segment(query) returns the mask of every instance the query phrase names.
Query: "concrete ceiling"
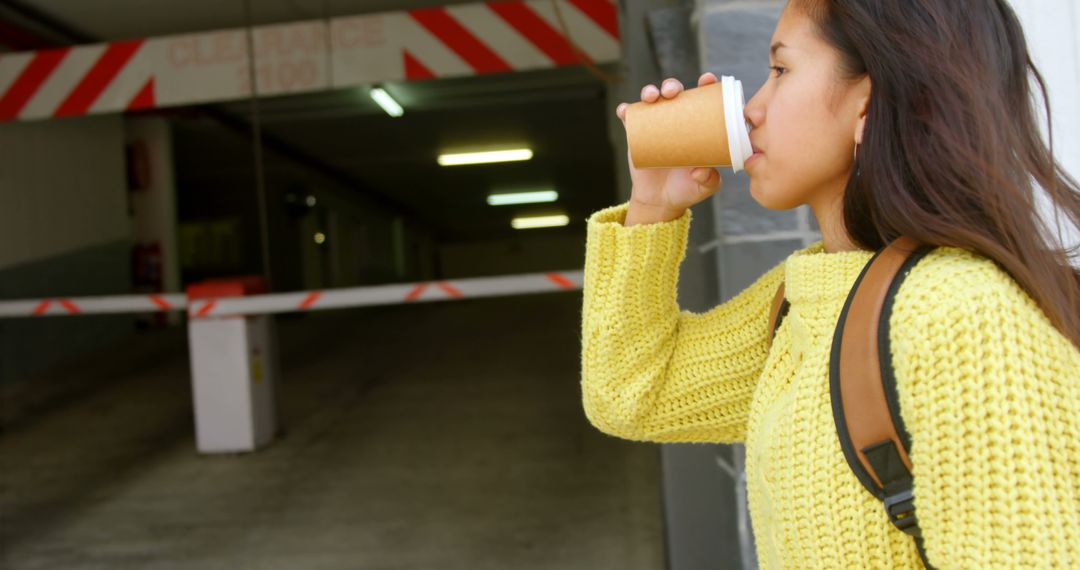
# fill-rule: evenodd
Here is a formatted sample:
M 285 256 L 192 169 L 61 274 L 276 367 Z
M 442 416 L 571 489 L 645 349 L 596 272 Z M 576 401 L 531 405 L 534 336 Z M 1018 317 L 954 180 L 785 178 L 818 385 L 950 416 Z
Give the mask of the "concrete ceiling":
M 522 188 L 554 188 L 561 194 L 557 206 L 571 216 L 574 231 L 580 231 L 585 215 L 615 200 L 614 164 L 608 121 L 617 120 L 607 108 L 605 83 L 581 67 L 396 84 L 385 86 L 407 109 L 404 118 L 392 119 L 372 103 L 365 88 L 260 100 L 260 121 L 264 132 L 358 182 L 358 192 L 383 195 L 411 210 L 441 238 L 448 241 L 485 239 L 514 234 L 508 223 L 514 213 L 545 209 L 527 206 L 494 208 L 485 204 L 487 192 Z M 38 13 L 38 22 L 17 21 L 43 34 L 66 28 L 69 37 L 110 40 L 237 27 L 244 25 L 244 0 L 0 0 L 0 6 L 17 5 Z M 180 174 L 182 183 L 203 185 L 251 174 L 250 150 L 233 135 L 230 143 L 224 129 L 211 121 L 188 119 L 178 116 L 177 160 L 186 171 Z M 254 25 L 452 4 L 461 1 L 383 0 L 251 0 Z M 434 162 L 437 154 L 467 147 L 524 143 L 534 149 L 535 158 L 529 162 L 453 168 L 441 168 Z M 235 116 L 245 117 L 251 111 L 248 101 L 216 106 Z M 43 31 L 40 20 L 50 23 Z

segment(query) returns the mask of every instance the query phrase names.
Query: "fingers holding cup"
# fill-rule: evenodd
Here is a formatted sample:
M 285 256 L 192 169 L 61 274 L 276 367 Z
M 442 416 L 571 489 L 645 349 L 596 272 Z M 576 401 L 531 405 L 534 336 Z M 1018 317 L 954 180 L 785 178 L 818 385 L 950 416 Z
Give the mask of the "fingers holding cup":
M 681 82 L 674 78 L 668 78 L 661 84 L 661 94 L 667 99 L 672 99 L 682 92 L 684 88 Z

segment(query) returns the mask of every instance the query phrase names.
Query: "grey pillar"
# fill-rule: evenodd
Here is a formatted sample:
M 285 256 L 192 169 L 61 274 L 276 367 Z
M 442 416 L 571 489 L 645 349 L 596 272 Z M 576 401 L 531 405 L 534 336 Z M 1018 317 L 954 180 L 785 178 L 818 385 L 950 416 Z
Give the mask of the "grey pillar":
M 711 201 L 719 230 L 714 241 L 705 247 L 715 255 L 718 269 L 721 301 L 730 299 L 795 250 L 820 239 L 808 207 L 785 211 L 770 211 L 758 205 L 749 192 L 749 180 L 745 174 L 722 170 L 723 190 Z M 748 100 L 768 78 L 768 54 L 771 37 L 781 10 L 786 3 L 782 0 L 697 0 L 695 18 L 697 28 L 702 71 L 710 71 L 718 75 L 731 75 L 742 81 Z M 746 498 L 744 471 L 744 451 L 742 445 L 720 446 L 714 458 L 726 483 L 734 488 L 735 503 L 735 532 L 740 544 L 739 557 L 710 566 L 714 568 L 757 568 Z
M 724 568 L 727 563 L 740 559 L 736 488 L 724 474 L 716 459 L 718 453 L 726 453 L 722 446 L 687 444 L 661 446 L 667 563 L 670 569 Z M 641 87 L 649 83 L 658 84 L 667 77 L 676 77 L 688 87 L 694 87 L 701 72 L 698 35 L 692 26 L 693 0 L 670 2 L 631 0 L 621 5 L 625 60 L 624 79 L 610 90 L 609 108 L 613 111 L 618 102 L 639 100 Z M 706 247 L 717 240 L 716 209 L 709 201 L 694 207 L 687 254 L 680 271 L 679 304 L 683 309 L 703 312 L 720 300 L 718 257 Z M 630 199 L 630 184 L 627 167 L 625 133 L 620 123 L 613 117 L 612 141 L 618 158 L 616 166 L 621 188 L 620 200 Z
M 624 56 L 617 72 L 622 79 L 608 86 L 609 131 L 616 158 L 615 170 L 619 201 L 629 200 L 631 191 L 624 129 L 613 113 L 618 103 L 639 100 L 641 86 L 675 76 L 688 87 L 696 86 L 698 76 L 705 71 L 734 76 L 743 81 L 748 98 L 765 82 L 768 72 L 768 46 L 783 0 L 621 0 L 619 7 Z M 746 505 L 742 447 L 705 444 L 662 445 L 661 450 L 667 560 L 670 570 L 757 568 Z M 763 209 L 749 196 L 747 176 L 722 171 L 725 186 L 717 196 L 692 208 L 694 216 L 686 258 L 680 270 L 679 305 L 685 310 L 703 312 L 733 296 L 789 253 L 817 238 L 807 209 L 776 213 Z

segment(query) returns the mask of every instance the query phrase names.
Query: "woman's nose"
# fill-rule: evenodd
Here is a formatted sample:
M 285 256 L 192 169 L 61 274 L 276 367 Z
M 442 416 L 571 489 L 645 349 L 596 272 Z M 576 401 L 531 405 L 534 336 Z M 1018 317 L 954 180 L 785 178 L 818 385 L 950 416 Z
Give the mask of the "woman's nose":
M 759 127 L 763 122 L 765 117 L 764 106 L 763 85 L 747 103 L 744 107 L 744 119 L 753 127 Z

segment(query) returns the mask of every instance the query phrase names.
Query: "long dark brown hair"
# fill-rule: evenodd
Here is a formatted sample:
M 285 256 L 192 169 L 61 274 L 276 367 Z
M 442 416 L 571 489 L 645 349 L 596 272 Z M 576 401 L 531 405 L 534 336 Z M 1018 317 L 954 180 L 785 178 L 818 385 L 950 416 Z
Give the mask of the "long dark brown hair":
M 823 38 L 840 52 L 842 78 L 852 80 L 869 75 L 872 87 L 863 140 L 843 201 L 845 229 L 857 246 L 875 251 L 902 234 L 931 245 L 957 247 L 984 255 L 1006 271 L 1042 309 L 1056 328 L 1080 348 L 1080 273 L 1068 263 L 1078 248 L 1048 243 L 1044 236 L 1058 228 L 1045 226 L 1037 214 L 1037 192 L 1043 189 L 1064 223 L 1080 224 L 1080 189 L 1054 159 L 1052 136 L 1048 147 L 1041 136 L 1028 77 L 1035 79 L 1049 120 L 1049 105 L 1043 80 L 1030 58 L 1021 25 L 1005 0 L 797 0 L 797 5 L 814 19 Z

